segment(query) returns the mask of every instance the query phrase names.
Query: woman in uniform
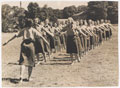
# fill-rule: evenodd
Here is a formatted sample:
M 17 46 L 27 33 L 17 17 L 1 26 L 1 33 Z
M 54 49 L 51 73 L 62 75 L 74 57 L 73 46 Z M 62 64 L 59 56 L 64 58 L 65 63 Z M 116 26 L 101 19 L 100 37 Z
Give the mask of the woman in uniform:
M 57 23 L 54 23 L 54 27 L 53 27 L 55 38 L 55 51 L 57 52 L 61 51 L 61 44 L 59 32 L 60 31 Z
M 51 30 L 52 29 L 50 25 L 48 24 L 50 23 L 48 19 L 46 19 L 45 22 L 44 27 L 46 34 L 47 39 L 50 45 L 50 54 L 52 54 L 52 50 L 55 49 L 54 39 L 54 35 Z
M 84 24 L 83 20 L 80 20 L 79 23 L 80 28 L 79 31 L 82 35 L 82 46 L 84 50 L 84 51 L 86 55 L 87 47 L 87 33 L 85 32 L 86 26 Z
M 79 38 L 78 41 L 79 47 L 78 45 L 79 49 L 79 54 L 81 58 L 83 51 L 84 53 L 84 41 L 83 37 L 84 33 L 82 32 L 79 24 L 79 21 L 76 21 L 76 29 L 78 33 Z
M 43 40 L 39 38 L 35 38 L 35 42 L 36 52 L 35 52 L 37 56 L 38 63 L 36 64 L 39 64 L 40 63 L 39 58 L 40 58 L 40 54 L 38 53 L 42 53 L 45 63 L 46 61 L 45 48 L 44 50 L 45 46 L 44 48 L 45 44 Z M 34 27 L 38 32 L 42 34 L 41 30 L 43 29 L 43 26 L 39 24 L 40 22 L 39 18 L 35 18 L 34 21 Z
M 76 28 L 74 23 L 73 25 L 74 20 L 72 18 L 68 18 L 68 22 L 67 26 L 61 31 L 66 31 L 67 38 L 66 43 L 66 49 L 67 53 L 69 53 L 71 58 L 72 64 L 74 62 L 73 57 L 74 55 L 76 60 L 77 59 L 78 62 L 80 62 L 79 51 L 77 41 L 77 39 L 78 36 L 75 31 Z
M 32 27 L 33 25 L 33 20 L 29 19 L 27 19 L 25 23 L 25 25 L 24 29 L 17 33 L 14 37 L 15 38 L 12 38 L 5 43 L 6 44 L 11 40 L 12 40 L 17 37 L 21 37 L 22 35 L 23 39 L 23 40 L 21 44 L 21 49 L 19 62 L 20 68 L 20 79 L 21 83 L 23 81 L 23 77 L 25 69 L 25 67 L 28 67 L 28 78 L 27 78 L 29 82 L 30 79 L 33 67 L 35 67 L 35 55 L 36 57 L 35 50 L 36 52 L 35 43 L 35 38 L 39 38 L 43 39 L 44 43 L 45 42 L 48 46 L 49 44 L 45 38 L 34 28 Z

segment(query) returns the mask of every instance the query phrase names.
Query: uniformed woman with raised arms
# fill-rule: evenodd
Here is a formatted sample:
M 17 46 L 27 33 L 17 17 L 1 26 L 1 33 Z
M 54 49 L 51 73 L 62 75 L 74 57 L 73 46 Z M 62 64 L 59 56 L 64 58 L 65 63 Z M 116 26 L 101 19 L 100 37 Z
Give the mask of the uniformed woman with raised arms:
M 28 67 L 28 78 L 27 78 L 29 82 L 30 79 L 33 67 L 35 67 L 35 60 L 36 52 L 35 54 L 36 49 L 35 44 L 35 38 L 40 38 L 48 45 L 49 45 L 48 41 L 34 28 L 33 27 L 33 20 L 31 19 L 26 19 L 25 24 L 25 25 L 24 29 L 23 29 L 14 36 L 9 40 L 7 42 L 6 41 L 4 45 L 8 44 L 9 42 L 17 37 L 17 38 L 19 37 L 23 37 L 23 40 L 21 44 L 21 49 L 19 61 L 20 69 L 20 78 L 21 82 L 23 81 L 24 71 L 25 71 L 25 67 Z

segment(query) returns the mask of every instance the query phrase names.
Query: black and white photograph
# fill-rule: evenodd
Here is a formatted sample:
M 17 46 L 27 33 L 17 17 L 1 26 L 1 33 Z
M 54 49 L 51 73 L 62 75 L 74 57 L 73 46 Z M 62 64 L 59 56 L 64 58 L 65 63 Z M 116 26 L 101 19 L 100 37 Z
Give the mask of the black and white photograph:
M 75 0 L 69 1 L 66 0 L 62 1 L 58 0 L 50 1 L 31 0 L 21 1 L 6 1 L 2 0 L 1 5 L 1 73 L 2 73 L 1 77 L 2 87 L 17 87 L 15 88 L 22 87 L 34 87 L 32 88 L 39 87 L 119 87 L 119 68 L 118 45 L 118 18 L 119 14 L 118 5 L 119 1 L 91 1 L 93 0 L 87 1 L 82 0 L 78 1 L 73 1 Z

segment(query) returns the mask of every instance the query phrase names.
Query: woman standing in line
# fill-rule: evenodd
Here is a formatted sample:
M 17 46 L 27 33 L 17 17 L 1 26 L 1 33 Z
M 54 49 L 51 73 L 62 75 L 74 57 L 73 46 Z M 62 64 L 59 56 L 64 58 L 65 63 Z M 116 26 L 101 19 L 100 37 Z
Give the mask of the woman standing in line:
M 77 36 L 78 36 L 75 31 L 76 29 L 74 22 L 75 21 L 71 18 L 68 18 L 68 23 L 66 27 L 62 30 L 60 31 L 64 31 L 62 32 L 66 31 L 67 38 L 66 43 L 66 49 L 67 53 L 69 53 L 71 58 L 72 64 L 74 62 L 73 57 L 74 55 L 76 60 L 77 59 L 78 62 L 80 62 L 79 51 L 77 41 Z

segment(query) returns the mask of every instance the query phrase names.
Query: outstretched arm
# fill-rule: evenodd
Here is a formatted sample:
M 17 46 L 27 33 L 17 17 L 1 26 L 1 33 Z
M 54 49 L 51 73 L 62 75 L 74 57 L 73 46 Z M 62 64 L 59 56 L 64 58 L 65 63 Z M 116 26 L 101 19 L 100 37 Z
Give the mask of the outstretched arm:
M 23 35 L 24 31 L 24 29 L 22 30 L 17 33 L 11 38 L 6 42 L 2 45 L 4 46 L 9 43 L 9 42 L 13 40 L 17 37 L 21 37 Z
M 7 45 L 8 43 L 16 38 L 16 35 L 13 36 L 13 37 L 8 40 L 8 41 L 3 44 L 3 46 Z
M 54 37 L 54 34 L 44 28 L 42 29 L 51 36 Z
M 108 24 L 108 28 L 109 26 L 112 30 L 116 30 L 115 29 L 112 24 Z
M 34 30 L 35 36 L 43 39 L 44 42 L 48 45 L 49 45 L 48 41 L 43 37 L 41 33 L 36 30 Z
M 86 37 L 87 35 L 80 29 L 82 28 L 78 28 L 78 30 L 82 35 Z
M 41 35 L 40 37 L 42 38 L 45 43 L 49 46 L 49 44 L 47 40 Z

